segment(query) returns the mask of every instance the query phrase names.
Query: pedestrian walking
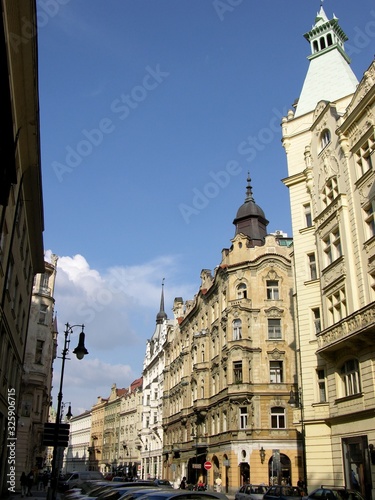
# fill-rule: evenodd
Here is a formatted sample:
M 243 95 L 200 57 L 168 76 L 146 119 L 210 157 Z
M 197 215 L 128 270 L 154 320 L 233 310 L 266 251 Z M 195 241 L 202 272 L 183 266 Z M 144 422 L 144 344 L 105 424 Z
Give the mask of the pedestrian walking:
M 27 478 L 27 495 L 25 496 L 33 496 L 31 490 L 34 483 L 34 474 L 32 470 L 31 470 L 28 475 Z
M 183 477 L 181 482 L 180 485 L 180 489 L 186 489 L 186 477 Z
M 25 472 L 22 472 L 20 479 L 21 491 L 21 498 L 24 498 L 22 497 L 27 496 L 28 486 L 28 481 Z

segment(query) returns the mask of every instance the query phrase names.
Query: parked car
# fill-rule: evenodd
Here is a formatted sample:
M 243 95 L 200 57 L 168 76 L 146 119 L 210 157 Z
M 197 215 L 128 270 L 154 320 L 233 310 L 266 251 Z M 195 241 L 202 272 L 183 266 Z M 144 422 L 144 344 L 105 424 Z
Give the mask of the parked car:
M 206 491 L 199 491 L 181 490 L 170 489 L 166 490 L 162 490 L 158 491 L 148 492 L 143 496 L 137 498 L 137 500 L 185 500 L 189 499 L 190 496 L 192 500 L 228 500 L 228 498 L 225 494 L 216 492 Z
M 316 489 L 312 492 L 306 497 L 307 499 L 334 500 L 364 500 L 364 499 L 357 490 L 347 489 L 344 487 L 340 487 L 326 486 L 322 485 L 321 487 Z
M 83 482 L 91 480 L 104 480 L 103 474 L 97 471 L 84 471 L 80 472 L 68 473 L 64 476 L 58 479 L 58 488 L 63 491 L 76 487 L 79 487 Z
M 130 484 L 117 488 L 113 488 L 109 490 L 104 492 L 96 498 L 99 500 L 117 500 L 123 496 L 133 491 L 140 489 L 144 490 L 148 490 L 161 489 L 154 484 L 147 486 L 143 483 L 142 485 L 135 483 Z M 148 491 L 144 491 L 144 495 L 148 495 Z
M 262 500 L 264 495 L 267 491 L 268 487 L 263 484 L 246 484 L 241 487 L 235 494 L 235 500 Z
M 150 487 L 138 489 L 139 488 L 134 488 L 123 494 L 118 500 L 134 500 L 139 498 L 143 496 L 149 495 L 151 493 L 155 491 L 160 491 L 159 487 L 155 486 L 155 488 Z
M 155 485 L 165 488 L 173 488 L 173 486 L 170 481 L 169 481 L 165 479 L 156 479 L 153 481 Z
M 304 491 L 300 488 L 296 486 L 292 486 L 274 485 L 269 488 L 262 498 L 265 500 L 294 500 L 299 499 L 301 500 L 306 497 Z

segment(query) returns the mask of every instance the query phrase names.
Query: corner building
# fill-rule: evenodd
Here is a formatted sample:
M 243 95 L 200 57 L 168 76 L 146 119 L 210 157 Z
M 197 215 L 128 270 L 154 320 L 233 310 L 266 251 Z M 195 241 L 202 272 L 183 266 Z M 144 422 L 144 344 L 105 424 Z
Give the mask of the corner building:
M 330 21 L 321 7 L 312 29 L 304 35 L 311 47 L 310 64 L 300 96 L 295 108 L 282 121 L 283 143 L 287 155 L 288 178 L 283 181 L 289 187 L 293 230 L 297 329 L 298 379 L 293 389 L 293 395 L 296 402 L 295 421 L 304 439 L 308 487 L 309 491 L 322 484 L 334 484 L 358 489 L 366 499 L 374 498 L 375 458 L 373 445 L 375 441 L 374 397 L 375 323 L 375 223 L 374 218 L 375 196 L 374 182 L 375 116 L 375 63 L 371 64 L 359 83 L 351 69 L 344 45 L 347 38 L 335 16 Z
M 216 478 L 221 477 L 223 492 L 234 493 L 244 482 L 261 483 L 296 483 L 302 472 L 302 448 L 292 421 L 292 409 L 288 404 L 290 388 L 296 376 L 295 340 L 292 297 L 293 283 L 290 253 L 291 239 L 276 235 L 267 235 L 267 220 L 263 211 L 255 202 L 249 178 L 245 202 L 240 207 L 234 221 L 236 229 L 231 248 L 222 250 L 222 259 L 212 275 L 209 270 L 202 270 L 200 288 L 193 300 L 184 303 L 182 298 L 175 298 L 174 305 L 175 327 L 168 330 L 165 352 L 163 419 L 163 476 L 178 484 L 185 475 L 189 484 L 201 480 L 213 489 Z M 207 461 L 212 465 L 208 471 L 204 466 Z

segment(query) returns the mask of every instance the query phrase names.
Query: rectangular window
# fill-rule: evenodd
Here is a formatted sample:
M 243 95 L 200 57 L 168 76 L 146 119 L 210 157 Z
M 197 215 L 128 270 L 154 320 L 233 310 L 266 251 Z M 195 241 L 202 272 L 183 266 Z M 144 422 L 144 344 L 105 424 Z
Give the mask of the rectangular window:
M 243 379 L 242 366 L 242 361 L 237 361 L 233 362 L 233 367 L 234 383 L 242 383 Z
M 318 387 L 318 392 L 319 402 L 322 403 L 327 401 L 326 396 L 326 390 L 325 371 L 322 369 L 318 369 L 316 373 L 317 373 Z
M 326 265 L 329 265 L 337 259 L 342 256 L 341 242 L 339 229 L 335 228 L 333 231 L 324 238 L 323 237 L 324 252 L 326 256 Z
M 281 331 L 281 320 L 279 319 L 268 319 L 268 338 L 269 340 L 273 340 L 277 339 L 278 340 L 282 338 Z
M 309 203 L 304 205 L 303 204 L 304 211 L 305 223 L 306 227 L 311 227 L 312 225 L 312 221 L 311 204 Z
M 321 324 L 320 309 L 318 308 L 314 308 L 312 309 L 314 328 L 315 334 L 318 334 L 321 330 Z
M 322 199 L 324 206 L 328 206 L 338 195 L 338 186 L 337 179 L 336 177 L 332 177 L 327 181 L 322 193 Z
M 375 200 L 373 200 L 363 208 L 364 212 L 364 219 L 366 226 L 366 239 L 369 239 L 375 236 L 375 221 L 374 216 L 375 210 L 374 208 L 375 204 Z
M 308 254 L 309 274 L 310 280 L 316 280 L 318 276 L 317 277 L 317 273 L 316 258 L 315 253 L 312 253 Z
M 359 369 L 358 361 L 355 359 L 351 359 L 344 363 L 341 369 L 341 374 L 344 385 L 345 396 L 349 396 L 357 394 L 361 392 Z
M 38 322 L 41 324 L 46 324 L 46 318 L 48 307 L 47 305 L 41 303 L 39 313 L 39 318 Z
M 347 314 L 345 288 L 339 290 L 331 295 L 327 297 L 328 303 L 328 309 L 330 317 L 330 324 L 333 324 L 343 319 Z
M 281 429 L 285 428 L 285 409 L 282 407 L 275 407 L 271 408 L 271 428 L 274 429 Z
M 278 281 L 274 280 L 267 280 L 266 283 L 267 295 L 267 299 L 270 300 L 279 300 L 279 285 Z
M 248 425 L 248 416 L 247 407 L 240 407 L 240 429 L 247 429 Z
M 355 154 L 358 172 L 358 179 L 362 176 L 369 170 L 373 168 L 373 155 L 375 148 L 375 134 L 372 134 L 367 141 L 365 141 L 361 148 Z
M 270 383 L 282 383 L 283 381 L 283 365 L 282 361 L 270 361 Z
M 40 340 L 37 340 L 36 343 L 35 354 L 35 358 L 34 362 L 37 364 L 42 364 L 43 353 L 44 341 Z

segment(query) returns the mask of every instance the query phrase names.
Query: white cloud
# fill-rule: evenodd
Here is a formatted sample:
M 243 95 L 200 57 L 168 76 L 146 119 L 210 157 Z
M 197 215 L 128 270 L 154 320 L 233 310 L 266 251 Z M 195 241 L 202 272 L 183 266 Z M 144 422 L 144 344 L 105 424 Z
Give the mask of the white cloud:
M 171 307 L 176 296 L 182 296 L 189 300 L 197 290 L 195 285 L 172 283 L 178 279 L 178 256 L 163 256 L 140 265 L 112 267 L 102 272 L 91 268 L 83 255 L 60 257 L 57 264 L 57 274 L 55 290 L 55 309 L 58 321 L 58 357 L 63 349 L 65 324 L 76 325 L 84 324 L 86 337 L 85 342 L 89 354 L 79 363 L 71 353 L 78 343 L 79 328 L 74 328 L 71 337 L 70 356 L 72 361 L 67 361 L 64 376 L 64 400 L 70 401 L 77 415 L 77 408 L 89 409 L 99 396 L 108 397 L 112 384 L 116 383 L 118 387 L 125 387 L 142 374 L 143 362 L 147 338 L 151 337 L 154 331 L 156 315 L 159 310 L 162 278 L 166 277 L 165 288 L 165 307 L 168 317 L 172 317 Z M 56 359 L 54 365 L 54 406 L 59 383 L 61 360 Z M 51 252 L 47 251 L 45 259 L 49 260 Z

